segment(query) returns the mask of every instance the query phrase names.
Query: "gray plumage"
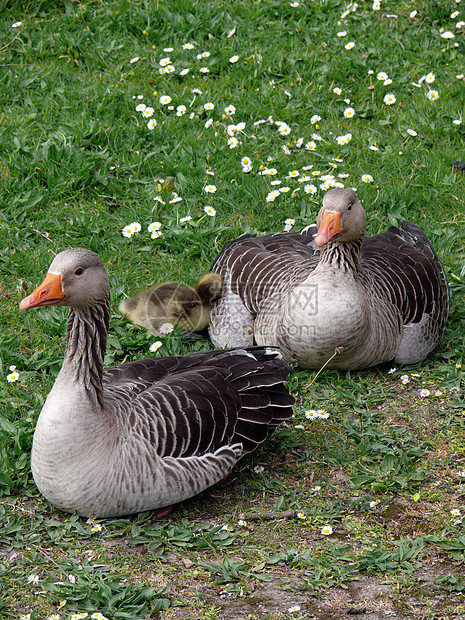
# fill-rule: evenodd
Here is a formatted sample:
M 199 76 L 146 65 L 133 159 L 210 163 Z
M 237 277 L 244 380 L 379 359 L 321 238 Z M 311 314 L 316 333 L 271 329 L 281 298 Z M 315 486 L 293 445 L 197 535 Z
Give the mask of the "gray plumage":
M 308 368 L 320 368 L 339 350 L 328 364 L 328 368 L 351 369 L 368 367 L 394 359 L 396 363 L 412 364 L 422 361 L 439 343 L 444 332 L 449 310 L 449 290 L 443 266 L 423 231 L 412 223 L 402 222 L 401 228 L 391 227 L 384 233 L 364 238 L 365 228 L 365 213 L 354 191 L 350 189 L 333 189 L 326 193 L 316 226 L 309 226 L 303 234 L 283 233 L 255 237 L 248 235 L 231 242 L 223 249 L 211 268 L 223 276 L 222 297 L 213 310 L 209 329 L 211 340 L 218 346 L 243 346 L 254 341 L 261 345 L 278 346 L 286 360 Z
M 249 350 L 210 351 L 178 357 L 144 359 L 102 371 L 109 320 L 109 283 L 103 266 L 96 253 L 77 248 L 65 251 L 56 256 L 43 283 L 19 305 L 21 309 L 47 305 L 70 305 L 66 351 L 62 368 L 41 412 L 35 430 L 31 458 L 33 476 L 41 493 L 58 508 L 86 516 L 106 517 L 123 515 L 169 506 L 199 493 L 224 478 L 241 457 L 261 445 L 276 426 L 291 416 L 293 400 L 284 384 L 290 368 L 273 352 L 260 347 Z

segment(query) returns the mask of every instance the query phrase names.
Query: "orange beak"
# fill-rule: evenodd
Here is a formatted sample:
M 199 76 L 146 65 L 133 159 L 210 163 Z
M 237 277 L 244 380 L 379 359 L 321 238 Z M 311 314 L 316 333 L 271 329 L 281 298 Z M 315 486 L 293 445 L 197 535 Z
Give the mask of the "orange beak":
M 318 232 L 314 240 L 316 245 L 320 247 L 327 243 L 335 236 L 343 231 L 343 228 L 341 222 L 341 216 L 340 212 L 324 211 Z
M 57 304 L 65 298 L 65 295 L 62 289 L 61 278 L 61 274 L 54 274 L 49 272 L 40 286 L 35 289 L 32 293 L 20 302 L 19 307 L 22 310 L 37 307 Z

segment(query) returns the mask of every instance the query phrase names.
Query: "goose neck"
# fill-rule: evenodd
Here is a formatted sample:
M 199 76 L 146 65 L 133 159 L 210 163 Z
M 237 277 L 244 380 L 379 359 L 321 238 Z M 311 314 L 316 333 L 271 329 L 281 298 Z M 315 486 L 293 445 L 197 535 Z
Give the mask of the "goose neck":
M 334 266 L 345 271 L 349 271 L 350 270 L 356 273 L 358 270 L 360 254 L 363 240 L 362 238 L 353 241 L 341 243 L 336 241 L 328 243 L 327 245 L 323 247 L 320 257 L 320 264 Z
M 63 366 L 63 371 L 70 375 L 74 381 L 83 385 L 91 397 L 94 396 L 99 405 L 103 407 L 103 395 L 102 386 L 103 364 L 106 348 L 110 312 L 109 297 L 101 302 L 87 308 L 70 308 L 68 318 L 66 351 Z

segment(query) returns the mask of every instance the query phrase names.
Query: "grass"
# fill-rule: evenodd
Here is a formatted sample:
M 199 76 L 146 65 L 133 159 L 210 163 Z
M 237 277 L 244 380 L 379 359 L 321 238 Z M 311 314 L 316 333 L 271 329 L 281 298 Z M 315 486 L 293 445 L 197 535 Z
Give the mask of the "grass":
M 283 618 L 334 617 L 352 607 L 397 612 L 397 617 L 449 618 L 463 610 L 465 535 L 463 523 L 465 484 L 463 378 L 461 366 L 465 353 L 463 173 L 450 165 L 464 158 L 464 34 L 462 5 L 451 0 L 381 1 L 381 11 L 364 1 L 355 8 L 339 0 L 292 3 L 273 0 L 136 2 L 132 0 L 37 2 L 25 0 L 0 4 L 1 89 L 0 142 L 0 457 L 1 618 L 76 618 L 82 613 L 110 618 Z M 294 371 L 289 382 L 297 401 L 293 423 L 277 431 L 262 451 L 240 464 L 226 482 L 185 503 L 172 517 L 160 523 L 147 514 L 95 523 L 56 511 L 39 495 L 30 475 L 29 456 L 34 424 L 61 364 L 66 324 L 65 310 L 51 308 L 20 315 L 17 302 L 42 280 L 53 254 L 67 247 L 86 246 L 101 254 L 112 283 L 113 308 L 107 363 L 147 356 L 153 338 L 124 321 L 115 311 L 120 300 L 158 281 L 173 280 L 194 285 L 226 241 L 248 231 L 279 232 L 290 217 L 295 231 L 313 221 L 320 206 L 326 174 L 349 176 L 337 179 L 357 188 L 367 210 L 369 234 L 407 218 L 424 228 L 445 266 L 451 287 L 452 309 L 444 341 L 422 366 L 388 373 L 389 367 L 351 373 Z M 156 354 L 175 354 L 208 347 L 207 341 L 187 342 L 175 332 Z M 141 103 L 154 108 L 155 129 L 136 107 Z M 132 222 L 141 222 L 141 231 L 126 239 L 121 230 Z M 153 240 L 146 228 L 152 221 L 162 222 L 161 235 Z M 176 70 L 161 75 L 160 60 L 168 56 Z M 330 417 L 308 420 L 305 411 L 324 409 Z M 286 185 L 291 189 L 267 203 L 268 192 Z M 243 122 L 245 128 L 230 137 L 226 127 Z M 7 382 L 12 364 L 19 370 L 19 381 Z M 291 132 L 282 136 L 275 121 L 286 123 Z M 242 158 L 250 158 L 252 171 L 242 172 Z M 351 133 L 351 141 L 341 146 L 335 138 Z M 386 590 L 369 598 L 370 584 Z M 391 85 L 376 78 L 379 72 L 387 72 Z M 384 104 L 385 95 L 394 94 L 396 103 Z M 430 89 L 439 92 L 437 101 L 427 97 Z M 216 210 L 215 217 L 204 212 L 206 205 Z M 258 174 L 271 166 L 277 174 Z M 357 578 L 364 592 L 354 592 Z M 420 80 L 431 72 L 435 81 Z M 234 104 L 235 114 L 223 112 Z M 329 524 L 331 535 L 320 533 Z

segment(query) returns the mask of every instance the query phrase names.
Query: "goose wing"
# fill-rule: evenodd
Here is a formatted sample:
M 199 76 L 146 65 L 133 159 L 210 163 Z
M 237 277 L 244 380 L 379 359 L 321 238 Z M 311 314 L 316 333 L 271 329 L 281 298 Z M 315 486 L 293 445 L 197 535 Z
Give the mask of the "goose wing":
M 246 235 L 226 244 L 212 265 L 212 269 L 222 275 L 224 280 L 224 287 L 229 287 L 227 292 L 239 296 L 247 309 L 254 314 L 258 311 L 261 301 L 275 294 L 279 294 L 292 288 L 304 280 L 317 264 L 318 260 L 318 253 L 313 242 L 313 228 L 305 234 L 289 233 L 270 234 L 258 237 Z
M 206 455 L 227 446 L 242 444 L 242 453 L 250 452 L 262 443 L 277 425 L 291 416 L 293 400 L 283 383 L 290 369 L 285 363 L 263 349 L 256 348 L 251 350 L 215 351 L 193 354 L 182 357 L 158 358 L 142 360 L 111 369 L 104 375 L 105 403 L 117 414 L 119 421 L 128 427 L 128 433 L 141 437 L 154 446 L 159 457 L 176 459 Z
M 417 346 L 429 350 L 435 347 L 441 339 L 444 331 L 449 311 L 449 289 L 444 269 L 430 242 L 423 231 L 415 225 L 404 221 L 401 228 L 391 227 L 384 233 L 365 238 L 362 247 L 359 271 L 360 279 L 371 298 L 383 297 L 397 307 L 401 315 L 404 328 L 404 337 L 408 332 L 409 336 L 406 342 L 410 348 Z

